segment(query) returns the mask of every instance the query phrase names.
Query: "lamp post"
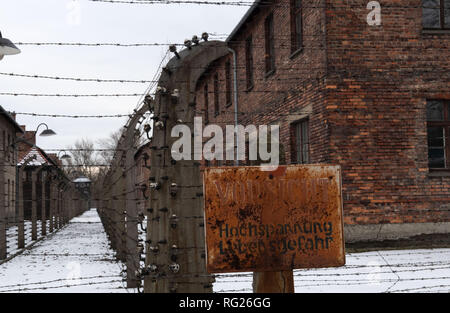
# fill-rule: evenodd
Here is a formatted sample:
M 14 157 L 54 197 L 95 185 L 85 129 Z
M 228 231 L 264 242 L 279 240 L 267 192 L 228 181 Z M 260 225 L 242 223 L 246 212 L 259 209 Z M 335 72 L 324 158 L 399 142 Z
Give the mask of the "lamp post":
M 20 49 L 17 48 L 9 39 L 3 38 L 1 32 L 0 33 L 0 60 L 2 60 L 5 55 L 15 55 L 21 53 Z

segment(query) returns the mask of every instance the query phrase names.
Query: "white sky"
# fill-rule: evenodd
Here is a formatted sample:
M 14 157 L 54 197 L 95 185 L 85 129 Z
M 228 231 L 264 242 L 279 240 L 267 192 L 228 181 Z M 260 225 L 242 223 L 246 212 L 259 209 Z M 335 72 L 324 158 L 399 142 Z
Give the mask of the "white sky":
M 249 7 L 235 6 L 184 5 L 175 4 L 167 5 L 142 5 L 99 3 L 82 0 L 2 0 L 0 10 L 0 30 L 4 38 L 17 42 L 147 43 L 180 43 L 196 34 L 200 36 L 202 32 L 221 34 L 229 34 L 245 13 Z M 51 76 L 114 79 L 151 80 L 168 47 L 138 47 L 134 48 L 108 47 L 64 47 L 42 46 L 19 46 L 23 53 L 13 56 L 6 56 L 0 63 L 0 72 Z M 137 106 L 138 97 L 103 98 L 97 97 L 87 98 L 35 97 L 0 96 L 0 103 L 6 110 L 52 114 L 87 115 L 110 114 L 128 114 Z M 95 140 L 106 137 L 125 123 L 126 119 L 115 118 L 95 119 L 79 119 L 32 117 L 20 115 L 17 119 L 20 124 L 25 124 L 29 130 L 34 130 L 39 123 L 46 122 L 59 135 L 51 137 L 38 137 L 38 145 L 45 149 L 62 149 L 74 143 L 76 139 L 83 137 Z M 60 94 L 91 94 L 144 93 L 149 84 L 129 84 L 60 81 L 41 79 L 20 78 L 0 75 L 0 92 Z

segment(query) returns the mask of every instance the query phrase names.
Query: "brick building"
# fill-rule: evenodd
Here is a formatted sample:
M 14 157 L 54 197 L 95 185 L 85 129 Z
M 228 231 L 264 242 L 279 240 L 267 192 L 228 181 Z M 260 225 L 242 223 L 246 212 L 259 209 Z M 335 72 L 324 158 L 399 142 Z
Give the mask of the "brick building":
M 398 238 L 427 233 L 450 233 L 450 4 L 446 1 L 427 1 L 415 0 L 398 2 L 390 0 L 381 2 L 381 25 L 369 26 L 367 1 L 355 0 L 344 1 L 332 0 L 277 0 L 272 3 L 256 1 L 227 39 L 227 44 L 237 54 L 237 104 L 234 100 L 233 53 L 217 59 L 206 68 L 196 87 L 196 108 L 206 124 L 233 125 L 237 122 L 243 125 L 280 124 L 282 163 L 325 163 L 341 165 L 343 170 L 344 219 L 346 224 L 346 237 L 347 241 Z
M 4 207 L 6 219 L 8 223 L 14 223 L 15 213 L 15 197 L 16 193 L 15 190 L 17 157 L 13 145 L 16 140 L 16 135 L 24 133 L 15 120 L 15 116 L 4 110 L 2 106 L 0 106 L 0 138 L 1 142 L 0 146 L 1 151 L 0 152 L 1 172 L 2 176 L 0 182 L 4 191 L 0 192 L 4 195 Z M 1 206 L 0 209 L 4 209 Z
M 18 159 L 17 166 L 23 170 L 22 192 L 24 204 L 24 218 L 31 221 L 32 215 L 32 176 L 34 171 L 37 172 L 35 185 L 36 191 L 36 213 L 40 218 L 42 215 L 42 199 L 43 191 L 46 196 L 45 200 L 46 214 L 43 216 L 50 216 L 50 201 L 57 196 L 51 193 L 55 193 L 55 190 L 52 191 L 52 184 L 59 183 L 51 180 L 50 177 L 50 173 L 61 172 L 60 168 L 61 162 L 55 154 L 48 154 L 36 145 L 36 131 L 27 131 L 25 126 L 21 126 L 25 133 L 24 139 L 18 145 Z

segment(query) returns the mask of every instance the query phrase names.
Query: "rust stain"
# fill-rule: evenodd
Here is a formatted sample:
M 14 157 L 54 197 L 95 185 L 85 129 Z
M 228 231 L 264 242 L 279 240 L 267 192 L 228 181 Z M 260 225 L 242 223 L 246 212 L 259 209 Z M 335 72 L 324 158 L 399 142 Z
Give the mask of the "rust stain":
M 276 171 L 262 171 L 260 167 L 230 167 L 206 168 L 204 174 L 205 218 L 207 253 L 207 267 L 209 272 L 214 273 L 250 271 L 279 271 L 300 268 L 315 268 L 341 266 L 345 264 L 342 215 L 341 178 L 339 166 L 325 165 L 291 165 L 279 167 Z

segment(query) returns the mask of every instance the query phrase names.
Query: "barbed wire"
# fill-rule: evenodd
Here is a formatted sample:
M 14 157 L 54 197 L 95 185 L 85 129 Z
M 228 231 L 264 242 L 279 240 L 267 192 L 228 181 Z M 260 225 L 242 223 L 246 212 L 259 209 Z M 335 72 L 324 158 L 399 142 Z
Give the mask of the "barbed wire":
M 96 2 L 116 4 L 128 4 L 151 5 L 159 5 L 180 4 L 203 5 L 229 6 L 250 6 L 255 2 L 249 1 L 209 1 L 187 0 L 144 0 L 140 1 L 134 0 L 87 0 L 90 2 Z M 263 1 L 261 5 L 264 5 Z M 266 2 L 269 3 L 271 2 Z
M 115 4 L 149 5 L 162 5 L 181 4 L 204 5 L 227 6 L 244 6 L 248 7 L 253 5 L 274 7 L 290 7 L 291 5 L 289 2 L 285 1 L 278 3 L 269 0 L 261 1 L 238 1 L 234 0 L 226 1 L 217 1 L 195 0 L 118 0 L 87 0 L 90 2 L 95 2 Z M 345 9 L 356 8 L 366 11 L 366 5 L 352 4 L 348 3 L 338 4 L 334 3 L 328 7 L 326 5 L 310 4 L 303 4 L 301 8 L 332 9 Z M 413 3 L 409 5 L 393 3 L 383 4 L 382 8 L 408 9 L 429 8 L 436 8 L 432 5 L 417 5 Z
M 45 281 L 35 282 L 24 283 L 20 284 L 6 285 L 0 285 L 0 289 L 15 287 L 20 287 L 38 285 L 42 285 L 54 283 L 59 282 L 67 282 L 73 280 L 77 281 L 80 280 L 98 279 L 103 278 L 112 278 L 123 277 L 120 275 L 107 275 L 101 276 L 103 275 L 98 275 L 96 276 L 82 277 L 71 279 L 66 278 L 64 279 L 57 279 Z M 26 255 L 30 255 L 32 254 L 28 254 Z M 2 292 L 1 289 L 0 292 Z
M 36 79 L 68 80 L 72 81 L 83 82 L 110 82 L 131 83 L 135 82 L 142 83 L 158 83 L 158 80 L 137 81 L 129 80 L 110 80 L 98 79 L 94 78 L 90 79 L 77 78 L 71 77 L 62 78 L 55 76 L 33 75 L 29 75 L 13 73 L 0 73 L 0 75 L 15 77 L 22 77 Z M 302 78 L 290 76 L 292 77 L 276 77 L 270 78 L 270 80 L 287 82 L 294 81 L 298 81 Z M 324 69 L 324 66 L 313 66 L 306 69 L 296 69 L 296 74 L 301 73 L 311 73 L 311 70 L 316 69 Z M 428 67 L 419 68 L 417 67 L 404 67 L 397 64 L 394 68 L 401 69 L 409 69 L 413 70 L 422 69 L 431 69 Z M 444 73 L 448 73 L 448 69 L 440 67 L 438 68 L 432 68 L 434 74 L 440 72 Z M 267 78 L 254 77 L 253 80 L 254 82 L 263 81 L 267 81 Z M 188 82 L 188 80 L 174 80 L 175 83 L 184 83 Z M 238 78 L 237 81 L 240 82 L 247 82 L 247 78 Z M 225 82 L 229 80 L 222 78 L 217 79 L 218 82 Z M 247 67 L 243 65 L 239 65 L 235 68 L 242 69 Z M 215 66 L 214 69 L 224 69 L 224 66 Z M 352 64 L 346 68 L 358 67 L 358 65 Z M 298 64 L 304 64 L 302 63 L 295 63 Z M 149 94 L 148 92 L 144 94 Z
M 36 93 L 28 93 L 0 92 L 0 96 L 12 96 L 17 97 L 21 96 L 26 97 L 64 97 L 68 98 L 71 97 L 75 98 L 98 97 L 140 97 L 148 95 L 153 96 L 157 93 L 142 94 L 138 93 L 120 94 L 58 94 Z M 294 93 L 299 94 L 303 92 L 297 88 L 293 87 L 289 89 L 265 90 L 252 90 L 247 93 L 251 94 L 283 94 Z M 415 92 L 413 91 L 419 92 L 419 89 L 417 90 L 409 88 L 401 88 L 396 90 L 396 92 Z M 220 90 L 215 92 L 213 91 L 208 91 L 208 94 L 212 94 L 219 93 L 217 94 L 229 93 L 229 91 Z M 240 114 L 248 114 L 253 112 L 237 112 Z M 222 111 L 225 113 L 234 113 L 229 111 Z M 374 94 L 379 90 L 373 90 L 372 93 Z M 443 88 L 436 87 L 440 90 Z M 214 105 L 211 102 L 210 106 Z M 396 97 L 393 94 L 392 97 Z M 211 109 L 211 114 L 213 111 Z
M 155 46 L 155 47 L 176 45 L 174 46 L 182 46 L 185 44 L 175 43 L 128 43 L 130 44 L 124 43 L 93 43 L 71 42 L 15 42 L 15 45 L 22 46 L 64 46 L 95 47 L 105 47 L 103 46 L 112 47 L 150 47 Z
M 29 78 L 38 79 L 46 79 L 64 81 L 90 82 L 107 83 L 149 83 L 153 81 L 147 80 L 132 80 L 114 79 L 110 79 L 88 78 L 80 78 L 68 77 L 50 76 L 33 74 L 33 75 L 28 74 L 10 73 L 0 72 L 0 75 L 4 76 L 15 77 Z
M 46 290 L 54 289 L 67 288 L 72 288 L 80 286 L 88 286 L 105 284 L 118 283 L 122 283 L 124 279 L 119 279 L 121 280 L 113 280 L 98 282 L 90 282 L 78 284 L 69 284 L 54 286 L 46 286 L 31 288 L 18 288 L 12 289 L 0 290 L 0 293 L 13 292 L 22 292 L 27 291 Z M 115 289 L 123 289 L 123 287 L 115 287 Z
M 22 93 L 4 92 L 0 92 L 0 96 L 13 96 L 18 97 L 16 96 L 37 97 L 73 97 L 77 98 L 77 97 L 81 98 L 86 97 L 135 97 L 145 95 L 143 94 L 136 93 L 122 94 L 61 94 L 29 93 Z
M 118 118 L 129 117 L 133 115 L 131 114 L 124 114 L 104 115 L 105 114 L 99 115 L 81 115 L 73 114 L 75 115 L 61 114 L 37 113 L 27 112 L 19 112 L 9 111 L 10 114 L 38 117 L 62 118 L 72 118 L 76 119 L 87 118 L 96 118 L 94 119 L 103 118 Z

